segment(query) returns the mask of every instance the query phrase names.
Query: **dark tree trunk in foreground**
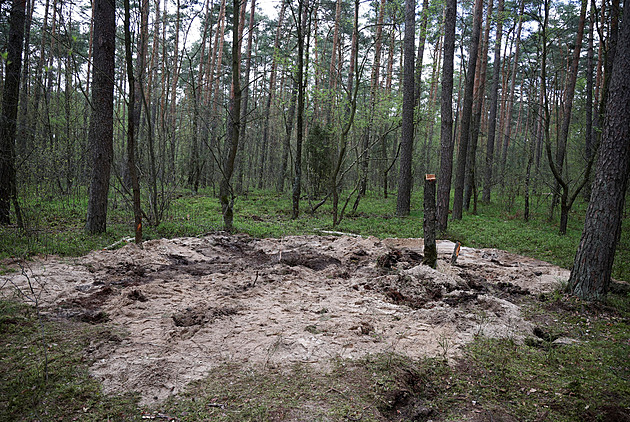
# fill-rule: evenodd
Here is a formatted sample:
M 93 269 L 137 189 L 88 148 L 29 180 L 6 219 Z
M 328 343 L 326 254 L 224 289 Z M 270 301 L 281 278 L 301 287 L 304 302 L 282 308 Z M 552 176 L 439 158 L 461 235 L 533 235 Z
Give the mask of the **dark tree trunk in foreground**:
M 623 19 L 621 25 L 608 95 L 607 110 L 601 141 L 595 178 L 592 188 L 592 195 L 587 210 L 582 237 L 576 255 L 568 286 L 569 292 L 586 300 L 601 300 L 605 298 L 609 289 L 616 246 L 620 236 L 622 216 L 630 168 L 630 100 L 630 25 L 630 19 Z
M 404 41 L 404 60 L 403 83 L 403 103 L 401 137 L 401 155 L 396 214 L 400 217 L 409 215 L 410 211 L 410 204 L 412 177 L 411 166 L 412 168 L 412 157 L 414 126 L 413 118 L 414 112 L 414 80 L 415 76 L 414 69 L 415 47 L 415 0 L 406 0 L 405 30 Z
M 93 234 L 105 232 L 106 224 L 110 171 L 113 158 L 113 106 L 115 35 L 116 29 L 114 0 L 94 0 L 94 51 L 93 56 L 94 76 L 92 88 L 92 110 L 88 136 L 91 155 L 91 181 L 89 192 L 87 219 L 85 228 L 88 233 Z
M 10 224 L 10 205 L 12 198 L 17 206 L 15 166 L 15 145 L 16 123 L 17 118 L 23 42 L 26 4 L 25 0 L 14 0 L 10 15 L 8 48 L 7 55 L 6 73 L 2 98 L 2 106 L 0 118 L 0 224 L 5 225 Z M 19 219 L 19 209 L 15 209 Z
M 233 0 L 233 14 L 232 73 L 231 106 L 229 114 L 230 118 L 228 124 L 231 124 L 231 137 L 227 140 L 228 146 L 223 168 L 223 176 L 220 185 L 220 189 L 219 198 L 222 209 L 224 228 L 227 231 L 232 231 L 233 227 L 233 215 L 234 195 L 231 183 L 232 174 L 233 174 L 240 133 L 241 99 L 242 94 L 240 84 L 240 60 L 241 56 L 240 51 L 239 26 L 240 14 L 240 0 Z
M 452 133 L 453 127 L 452 104 L 453 79 L 454 63 L 454 48 L 457 4 L 457 0 L 447 0 L 445 16 L 444 57 L 441 98 L 441 137 L 440 141 L 441 147 L 440 168 L 437 199 L 437 209 L 438 231 L 445 232 L 447 228 L 450 197 L 453 157 L 453 137 Z
M 466 81 L 462 114 L 461 133 L 460 143 L 458 155 L 455 182 L 453 210 L 452 219 L 457 220 L 462 219 L 463 207 L 463 196 L 469 140 L 470 140 L 470 128 L 472 112 L 474 81 L 479 45 L 483 6 L 483 0 L 476 0 L 475 2 L 473 30 L 470 43 L 468 68 L 466 76 Z

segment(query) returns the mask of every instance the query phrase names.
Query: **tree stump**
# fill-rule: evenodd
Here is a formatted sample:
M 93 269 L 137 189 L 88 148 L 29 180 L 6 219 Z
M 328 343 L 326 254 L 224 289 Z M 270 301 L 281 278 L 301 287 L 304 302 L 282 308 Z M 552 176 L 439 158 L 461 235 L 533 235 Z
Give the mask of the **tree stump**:
M 433 268 L 436 268 L 437 258 L 436 235 L 436 178 L 434 174 L 427 174 L 425 178 L 424 197 L 424 221 L 423 225 L 424 237 L 424 255 L 423 264 L 428 265 Z

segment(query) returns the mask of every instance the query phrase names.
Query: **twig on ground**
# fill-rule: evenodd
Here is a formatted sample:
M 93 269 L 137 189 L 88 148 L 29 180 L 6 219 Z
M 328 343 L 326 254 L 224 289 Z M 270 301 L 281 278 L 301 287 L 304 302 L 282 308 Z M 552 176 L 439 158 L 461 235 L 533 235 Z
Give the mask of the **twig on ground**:
M 129 243 L 134 241 L 134 238 L 130 237 L 125 237 L 127 238 L 123 238 L 104 248 L 102 248 L 108 250 L 112 249 L 120 244 L 124 242 Z

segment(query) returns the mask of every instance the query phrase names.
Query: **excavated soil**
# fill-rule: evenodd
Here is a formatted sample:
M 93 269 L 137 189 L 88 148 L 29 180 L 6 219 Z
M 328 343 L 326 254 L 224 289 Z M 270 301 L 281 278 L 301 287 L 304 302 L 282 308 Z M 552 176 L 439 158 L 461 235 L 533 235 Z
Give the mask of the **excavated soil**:
M 454 243 L 438 241 L 438 270 L 422 265 L 423 239 L 385 239 L 353 237 L 292 236 L 279 239 L 257 239 L 242 235 L 213 234 L 205 237 L 147 241 L 141 247 L 131 244 L 115 251 L 99 250 L 79 258 L 46 257 L 30 262 L 26 271 L 0 277 L 3 296 L 14 295 L 17 289 L 36 296 L 49 317 L 76 319 L 93 324 L 109 324 L 120 334 L 94 339 L 87 351 L 93 376 L 103 382 L 105 392 L 140 392 L 143 404 L 153 404 L 181 391 L 190 382 L 211 375 L 213 368 L 228 361 L 251 365 L 287 365 L 302 363 L 326 370 L 333 358 L 357 358 L 371 353 L 394 352 L 414 357 L 457 356 L 462 346 L 478 335 L 519 339 L 532 333 L 533 326 L 520 315 L 519 297 L 551 291 L 569 275 L 568 271 L 541 261 L 497 250 L 462 248 L 456 265 L 450 263 Z

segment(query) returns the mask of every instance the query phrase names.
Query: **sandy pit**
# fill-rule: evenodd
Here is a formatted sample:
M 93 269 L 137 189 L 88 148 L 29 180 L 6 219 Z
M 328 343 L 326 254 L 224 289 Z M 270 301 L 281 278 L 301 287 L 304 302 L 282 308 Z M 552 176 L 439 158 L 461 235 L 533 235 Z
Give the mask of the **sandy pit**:
M 302 363 L 326 370 L 333 358 L 356 358 L 372 353 L 393 352 L 415 357 L 454 356 L 477 335 L 520 339 L 531 334 L 532 325 L 521 316 L 518 297 L 550 291 L 569 276 L 568 271 L 544 262 L 491 249 L 462 248 L 456 266 L 449 263 L 454 243 L 438 241 L 439 262 L 437 271 L 422 265 L 423 239 L 384 239 L 343 236 L 295 236 L 278 239 L 257 239 L 242 235 L 213 234 L 205 237 L 146 241 L 141 248 L 131 244 L 115 251 L 99 250 L 79 258 L 46 257 L 29 262 L 25 270 L 0 277 L 3 297 L 12 297 L 20 290 L 37 296 L 45 313 L 54 318 L 71 318 L 95 324 L 110 324 L 118 334 L 95 339 L 86 352 L 93 376 L 102 381 L 106 393 L 140 392 L 143 404 L 153 404 L 183 390 L 188 383 L 211 375 L 214 368 L 229 361 L 250 365 L 288 365 Z

